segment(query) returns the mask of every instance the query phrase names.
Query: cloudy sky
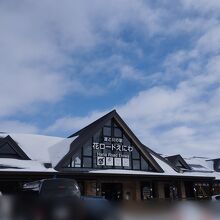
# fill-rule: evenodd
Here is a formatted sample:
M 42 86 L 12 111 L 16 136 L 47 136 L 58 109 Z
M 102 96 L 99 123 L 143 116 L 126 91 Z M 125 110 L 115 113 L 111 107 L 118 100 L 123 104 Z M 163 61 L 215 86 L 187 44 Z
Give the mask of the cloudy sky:
M 0 0 L 0 125 L 0 132 L 15 132 L 36 133 L 50 135 L 67 136 L 111 110 L 116 109 L 143 143 L 159 152 L 173 154 L 180 153 L 186 156 L 194 155 L 216 157 L 220 157 L 220 44 L 220 0 L 148 0 L 112 0 L 108 1 L 98 0 L 65 0 L 61 1 L 49 0 L 38 1 L 24 0 L 15 1 L 11 0 Z

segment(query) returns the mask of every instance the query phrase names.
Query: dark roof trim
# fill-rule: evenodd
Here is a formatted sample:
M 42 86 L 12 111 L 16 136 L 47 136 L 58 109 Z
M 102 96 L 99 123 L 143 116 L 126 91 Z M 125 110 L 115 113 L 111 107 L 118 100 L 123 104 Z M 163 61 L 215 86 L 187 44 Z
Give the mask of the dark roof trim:
M 164 162 L 174 169 L 176 172 L 180 172 L 180 170 L 169 161 L 167 160 L 163 157 L 151 149 L 145 145 L 143 145 L 147 151 L 154 155 L 156 157 Z
M 144 146 L 135 135 L 128 126 L 118 114 L 115 109 L 97 120 L 79 131 L 68 137 L 80 136 L 74 140 L 71 144 L 70 150 L 64 157 L 57 165 L 54 169 L 59 170 L 61 169 L 63 164 L 70 159 L 72 155 L 74 155 L 81 146 L 91 137 L 100 129 L 105 125 L 107 121 L 113 118 L 117 121 L 117 122 L 125 131 L 142 153 L 150 162 L 153 165 L 157 172 L 164 172 L 163 170 L 150 154 L 143 146 Z
M 8 136 L 7 136 L 4 138 L 0 139 L 0 146 L 4 145 L 4 144 L 8 143 L 13 149 L 21 158 L 21 159 L 26 160 L 30 160 L 30 159 L 27 155 L 19 146 L 14 140 L 14 138 L 13 140 L 9 134 Z
M 217 158 L 213 159 L 208 159 L 205 161 L 216 161 L 220 160 L 220 158 Z
M 166 157 L 166 158 L 169 162 L 173 164 L 174 167 L 175 165 L 175 163 L 179 161 L 184 167 L 184 168 L 188 170 L 193 170 L 191 168 L 186 162 L 181 155 L 177 154 L 179 155 L 174 155 Z M 178 170 L 178 167 L 177 168 Z

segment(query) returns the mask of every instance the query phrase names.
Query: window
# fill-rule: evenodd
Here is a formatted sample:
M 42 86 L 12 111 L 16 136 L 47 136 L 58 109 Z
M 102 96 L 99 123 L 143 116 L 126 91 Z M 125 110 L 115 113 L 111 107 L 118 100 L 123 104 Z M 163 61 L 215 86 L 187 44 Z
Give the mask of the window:
M 83 147 L 83 156 L 92 156 L 92 146 L 91 148 L 92 144 L 92 142 L 90 139 Z
M 122 128 L 118 125 L 113 120 L 109 122 L 111 123 L 106 123 L 104 127 L 101 129 L 82 146 L 80 150 L 70 161 L 65 167 L 68 168 L 72 168 L 105 169 L 118 169 L 151 171 L 153 170 L 149 162 L 141 153 L 132 142 L 129 136 L 126 135 Z
M 138 151 L 137 152 L 136 148 L 133 147 L 132 156 L 133 159 L 140 159 L 140 155 Z
M 71 163 L 71 167 L 77 167 L 77 168 L 81 167 L 81 151 L 77 152 L 79 153 L 76 153 L 72 159 Z
M 100 131 L 96 133 L 93 137 L 93 142 L 101 142 L 103 137 L 102 132 L 102 130 L 100 130 Z
M 131 144 L 131 143 L 128 138 L 124 135 L 123 136 L 123 144 L 127 146 L 130 146 Z
M 122 137 L 122 132 L 120 128 L 114 128 L 114 137 Z
M 147 162 L 145 161 L 143 157 L 141 157 L 141 170 L 146 171 L 150 170 L 149 169 L 149 166 Z
M 83 160 L 83 167 L 86 168 L 92 168 L 92 158 L 90 157 L 84 157 Z
M 104 127 L 103 130 L 103 135 L 106 136 L 111 136 L 111 127 Z
M 140 160 L 133 160 L 133 169 L 136 170 L 140 170 Z
M 74 159 L 75 167 L 81 167 L 81 158 L 80 157 L 77 157 Z

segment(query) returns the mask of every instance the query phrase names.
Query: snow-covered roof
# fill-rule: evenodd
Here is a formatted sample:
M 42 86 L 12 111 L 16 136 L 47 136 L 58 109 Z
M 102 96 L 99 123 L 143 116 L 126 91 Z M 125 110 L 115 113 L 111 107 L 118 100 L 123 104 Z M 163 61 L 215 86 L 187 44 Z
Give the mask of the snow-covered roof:
M 26 171 L 37 172 L 57 172 L 53 169 L 70 150 L 70 146 L 73 141 L 77 139 L 78 136 L 67 138 L 55 137 L 42 135 L 28 134 L 9 134 L 1 133 L 0 137 L 5 137 L 9 135 L 27 155 L 31 160 L 24 160 L 5 158 L 0 158 L 0 171 L 11 171 L 22 172 Z M 213 167 L 213 161 L 207 161 L 207 158 L 192 157 L 190 158 L 184 158 L 187 163 L 192 167 L 193 172 L 191 171 L 182 173 L 178 172 L 167 162 L 162 158 L 155 153 L 150 153 L 154 159 L 163 170 L 163 173 L 142 171 L 110 169 L 96 170 L 88 171 L 91 173 L 125 174 L 156 176 L 162 176 L 203 177 L 214 177 L 218 180 L 220 180 L 220 173 L 214 172 Z M 51 163 L 53 168 L 46 168 L 43 163 Z
M 216 180 L 220 181 L 220 172 L 214 172 L 215 178 Z
M 0 158 L 0 170 L 1 172 L 5 171 L 6 172 L 10 171 L 23 172 L 56 172 L 54 169 L 50 168 L 49 169 L 47 168 L 41 163 L 37 161 L 29 160 L 22 160 L 6 158 Z
M 208 173 L 196 172 L 197 171 L 193 172 L 188 172 L 180 173 L 175 171 L 169 164 L 165 163 L 165 162 L 154 155 L 152 155 L 152 156 L 156 161 L 162 168 L 164 171 L 164 173 L 160 173 L 159 175 L 165 175 L 174 176 L 191 177 L 210 177 L 214 178 L 216 176 L 213 173 L 213 172 Z M 155 173 L 154 174 L 155 176 Z
M 49 136 L 32 134 L 28 134 L 0 133 L 0 137 L 5 137 L 9 135 L 18 145 L 25 153 L 31 160 L 22 160 L 6 158 L 0 158 L 0 171 L 19 171 L 17 172 L 25 171 L 46 171 L 50 172 L 51 171 L 55 172 L 55 170 L 51 168 L 52 169 L 45 168 L 44 163 L 50 163 L 54 164 L 57 163 L 61 155 L 63 156 L 67 153 L 69 149 L 70 143 L 69 143 L 73 138 L 69 139 L 65 138 Z
M 117 175 L 115 174 L 122 175 L 135 175 L 152 176 L 165 176 L 182 177 L 187 177 L 194 178 L 192 177 L 210 178 L 215 178 L 215 175 L 212 173 L 207 174 L 198 172 L 188 173 L 177 173 L 179 172 L 173 173 L 162 173 L 154 172 L 142 171 L 134 170 L 110 169 L 104 169 L 100 170 L 90 170 L 89 173 L 100 174 L 112 174 Z
M 154 155 L 152 153 L 151 155 L 156 161 L 159 165 L 164 171 L 165 174 L 168 175 L 176 174 L 179 172 L 177 172 L 169 165 Z
M 214 172 L 214 170 L 212 166 L 211 168 L 211 164 L 207 162 L 207 159 L 209 158 L 197 157 L 192 157 L 188 158 L 184 158 L 184 159 L 187 163 L 192 169 L 192 171 L 199 172 Z
M 67 138 L 62 140 L 49 148 L 50 160 L 52 164 L 53 167 L 55 167 L 62 158 L 69 152 L 71 143 L 79 136 L 74 136 L 76 137 Z
M 65 139 L 65 138 L 49 136 L 32 134 L 19 134 L 11 133 L 5 134 L 7 133 L 2 133 L 1 132 L 0 137 L 5 137 L 9 135 L 18 145 L 27 155 L 30 159 L 37 161 L 44 162 L 42 163 L 47 163 L 51 162 L 51 159 L 49 153 L 49 148 L 59 142 Z
M 10 136 L 18 145 L 25 153 L 31 160 L 24 160 L 12 159 L 8 158 L 0 159 L 0 170 L 7 171 L 12 171 L 31 170 L 36 171 L 34 170 L 43 171 L 48 170 L 44 165 L 44 163 L 51 163 L 54 168 L 60 160 L 68 153 L 70 149 L 70 144 L 78 137 L 66 138 L 56 137 L 50 136 L 31 134 L 24 134 L 4 133 L 0 133 L 0 137 L 4 138 Z

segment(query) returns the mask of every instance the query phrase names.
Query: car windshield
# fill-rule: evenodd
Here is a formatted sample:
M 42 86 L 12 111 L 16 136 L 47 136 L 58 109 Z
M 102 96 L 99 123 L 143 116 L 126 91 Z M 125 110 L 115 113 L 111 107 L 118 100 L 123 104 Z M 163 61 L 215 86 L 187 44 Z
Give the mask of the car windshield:
M 41 196 L 79 196 L 80 194 L 79 188 L 77 184 L 74 180 L 58 179 L 54 179 L 52 180 L 45 180 L 42 185 L 40 193 Z
M 215 196 L 216 200 L 220 201 L 220 196 L 216 196 L 216 198 Z

